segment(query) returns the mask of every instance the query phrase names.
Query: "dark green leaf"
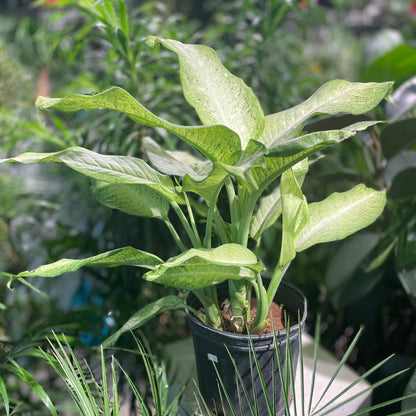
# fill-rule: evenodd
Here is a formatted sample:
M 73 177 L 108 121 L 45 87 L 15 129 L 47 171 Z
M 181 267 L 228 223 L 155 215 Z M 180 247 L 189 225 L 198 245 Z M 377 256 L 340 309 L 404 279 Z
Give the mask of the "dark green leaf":
M 409 169 L 405 170 L 397 174 L 394 179 L 388 192 L 389 199 L 397 200 L 416 196 L 416 167 Z
M 416 144 L 416 119 L 412 118 L 399 121 L 386 125 L 381 132 L 380 139 L 384 156 L 389 159 L 396 155 L 401 151 L 409 149 Z
M 377 233 L 367 232 L 361 232 L 345 240 L 338 250 L 329 260 L 324 279 L 326 288 L 330 292 L 342 291 L 341 289 L 351 278 L 361 266 L 361 264 L 379 242 L 379 236 Z
M 397 47 L 372 63 L 362 74 L 361 81 L 373 81 L 378 82 L 391 81 L 395 81 L 396 86 L 400 85 L 411 77 L 416 73 L 416 49 L 404 44 Z

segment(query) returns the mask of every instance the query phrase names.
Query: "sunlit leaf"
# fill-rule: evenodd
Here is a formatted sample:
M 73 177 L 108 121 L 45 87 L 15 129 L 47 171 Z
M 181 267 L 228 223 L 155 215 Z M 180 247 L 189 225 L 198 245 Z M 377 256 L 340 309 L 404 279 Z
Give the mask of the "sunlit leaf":
M 173 124 L 156 116 L 148 110 L 135 99 L 126 91 L 118 87 L 113 87 L 103 92 L 95 95 L 82 95 L 78 94 L 72 95 L 62 98 L 53 98 L 39 97 L 36 103 L 41 109 L 52 108 L 59 111 L 68 112 L 72 112 L 80 110 L 93 110 L 104 108 L 118 111 L 124 113 L 134 120 L 142 124 L 154 127 L 161 127 L 183 139 L 194 147 L 210 160 L 218 160 L 232 164 L 236 162 L 236 157 L 235 153 L 241 149 L 240 139 L 236 133 L 223 125 L 209 126 L 181 126 Z
M 309 209 L 306 198 L 303 194 L 294 174 L 292 169 L 289 169 L 282 174 L 280 187 L 281 191 L 282 209 L 282 241 L 281 252 L 279 261 L 282 266 L 289 263 L 296 256 L 295 241 L 295 237 L 303 228 L 309 219 Z
M 295 238 L 295 245 L 296 251 L 302 251 L 315 244 L 342 239 L 367 226 L 374 222 L 383 211 L 386 201 L 385 191 L 376 191 L 359 184 L 347 192 L 339 193 L 334 193 L 324 200 L 309 205 L 310 219 Z
M 326 83 L 313 94 L 310 98 L 298 105 L 278 113 L 266 116 L 266 122 L 264 131 L 262 135 L 258 140 L 265 144 L 268 147 L 275 146 L 279 143 L 288 139 L 299 133 L 306 121 L 314 115 L 319 113 L 333 115 L 341 112 L 356 115 L 368 112 L 372 109 L 384 98 L 390 94 L 392 86 L 392 82 L 378 83 L 355 83 L 342 80 L 334 80 Z
M 25 271 L 20 273 L 15 277 L 30 277 L 34 276 L 55 277 L 68 272 L 73 272 L 85 266 L 92 267 L 112 267 L 124 265 L 147 268 L 152 268 L 163 262 L 155 255 L 130 247 L 126 247 L 113 250 L 94 256 L 82 259 L 68 259 L 64 258 L 52 263 L 40 266 L 32 271 Z
M 226 244 L 213 249 L 191 249 L 173 258 L 166 262 L 155 267 L 155 269 L 148 272 L 143 276 L 146 280 L 177 288 L 183 288 L 191 290 L 205 287 L 220 283 L 229 279 L 235 280 L 248 279 L 254 279 L 258 273 L 263 269 L 254 253 L 239 244 Z
M 264 116 L 259 101 L 250 88 L 245 84 L 243 80 L 233 75 L 221 64 L 215 51 L 207 46 L 199 45 L 184 44 L 175 40 L 168 40 L 153 36 L 146 39 L 150 46 L 159 43 L 177 54 L 179 58 L 181 80 L 185 98 L 196 110 L 203 124 L 207 125 L 220 124 L 225 126 L 237 133 L 241 140 L 241 147 L 245 149 L 250 139 L 257 139 L 262 133 L 264 126 Z
M 163 175 L 153 169 L 145 162 L 138 158 L 127 156 L 118 156 L 104 155 L 79 147 L 72 147 L 62 151 L 50 153 L 37 153 L 29 152 L 7 159 L 0 159 L 0 163 L 7 162 L 15 162 L 25 164 L 30 164 L 52 162 L 61 162 L 78 172 L 93 179 L 108 183 L 125 184 L 136 184 L 150 187 L 170 200 L 183 202 L 176 192 L 172 180 L 168 177 Z

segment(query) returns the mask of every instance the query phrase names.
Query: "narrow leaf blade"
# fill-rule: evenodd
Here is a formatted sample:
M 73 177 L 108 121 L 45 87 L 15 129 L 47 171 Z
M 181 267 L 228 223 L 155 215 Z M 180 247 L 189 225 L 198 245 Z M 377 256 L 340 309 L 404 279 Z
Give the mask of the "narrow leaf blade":
M 151 319 L 157 315 L 165 311 L 169 310 L 186 309 L 184 299 L 174 295 L 170 295 L 145 306 L 142 308 L 135 314 L 117 331 L 105 340 L 101 345 L 105 348 L 109 348 L 115 344 L 122 334 L 132 331 L 142 326 Z

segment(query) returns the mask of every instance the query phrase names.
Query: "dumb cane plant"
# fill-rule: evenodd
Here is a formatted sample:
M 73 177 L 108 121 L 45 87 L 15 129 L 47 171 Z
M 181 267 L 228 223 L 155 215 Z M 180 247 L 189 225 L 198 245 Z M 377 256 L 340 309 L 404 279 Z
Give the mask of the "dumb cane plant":
M 319 202 L 309 203 L 301 189 L 311 157 L 327 147 L 336 144 L 373 125 L 375 121 L 359 122 L 339 130 L 322 131 L 305 134 L 302 129 L 309 118 L 319 114 L 347 113 L 356 115 L 368 112 L 389 96 L 393 83 L 354 83 L 337 79 L 325 84 L 303 103 L 281 112 L 265 116 L 258 100 L 251 89 L 239 78 L 231 74 L 220 62 L 215 52 L 206 46 L 192 45 L 152 36 L 145 39 L 151 47 L 160 45 L 177 54 L 184 97 L 196 111 L 203 125 L 185 126 L 173 124 L 152 113 L 122 88 L 114 87 L 94 95 L 73 95 L 62 98 L 38 98 L 37 107 L 67 112 L 82 110 L 109 109 L 124 113 L 132 119 L 144 125 L 167 130 L 191 145 L 196 152 L 166 150 L 150 138 L 144 139 L 144 148 L 150 164 L 140 158 L 99 154 L 81 147 L 72 147 L 53 153 L 26 153 L 0 162 L 36 163 L 60 162 L 91 179 L 93 195 L 104 205 L 135 215 L 156 218 L 165 222 L 180 250 L 180 254 L 165 261 L 152 254 L 128 246 L 83 259 L 64 259 L 10 277 L 11 281 L 37 276 L 53 277 L 87 266 L 112 266 L 127 265 L 150 269 L 142 278 L 167 286 L 194 292 L 203 306 L 204 313 L 195 311 L 204 322 L 216 328 L 225 328 L 216 286 L 228 280 L 229 289 L 228 312 L 232 318 L 231 332 L 243 332 L 249 320 L 251 293 L 257 297 L 257 313 L 250 327 L 250 333 L 260 333 L 265 329 L 267 313 L 282 279 L 297 253 L 315 244 L 341 239 L 372 223 L 381 213 L 385 204 L 385 192 L 370 189 L 361 184 L 345 192 L 333 194 Z M 266 230 L 280 218 L 282 223 L 282 233 L 280 253 L 267 288 L 262 279 L 263 264 L 252 249 Z M 184 297 L 171 295 L 144 307 L 104 343 L 113 344 L 123 332 L 136 328 L 156 314 L 168 309 L 185 308 Z M 184 229 L 178 231 L 169 217 L 174 212 Z

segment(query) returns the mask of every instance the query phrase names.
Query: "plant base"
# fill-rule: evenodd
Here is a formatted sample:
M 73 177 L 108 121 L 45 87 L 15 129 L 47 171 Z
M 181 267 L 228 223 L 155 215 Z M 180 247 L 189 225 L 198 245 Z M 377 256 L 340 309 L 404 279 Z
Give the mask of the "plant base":
M 188 312 L 187 316 L 192 331 L 200 392 L 206 403 L 220 415 L 223 408 L 230 415 L 229 405 L 224 390 L 229 397 L 232 406 L 237 415 L 246 416 L 251 414 L 251 408 L 256 409 L 257 415 L 270 415 L 269 407 L 276 416 L 284 415 L 284 397 L 279 374 L 278 355 L 284 369 L 286 361 L 287 331 L 283 330 L 274 334 L 252 335 L 251 338 L 265 385 L 266 392 L 263 391 L 262 383 L 250 347 L 250 337 L 246 335 L 230 333 L 214 329 L 204 324 Z M 295 375 L 299 352 L 298 326 L 304 326 L 307 312 L 307 302 L 302 293 L 293 286 L 282 283 L 275 298 L 276 303 L 283 306 L 286 311 L 293 316 L 300 314 L 301 320 L 298 324 L 291 326 L 289 330 L 289 338 L 293 370 Z M 197 298 L 191 293 L 187 299 L 187 304 L 197 309 L 201 306 Z M 232 356 L 244 387 L 242 387 L 230 355 Z M 226 296 L 226 287 L 223 293 L 219 290 L 218 296 Z M 277 342 L 278 354 L 275 347 L 275 338 Z M 220 378 L 223 388 L 219 385 Z M 248 401 L 244 392 L 247 391 Z

